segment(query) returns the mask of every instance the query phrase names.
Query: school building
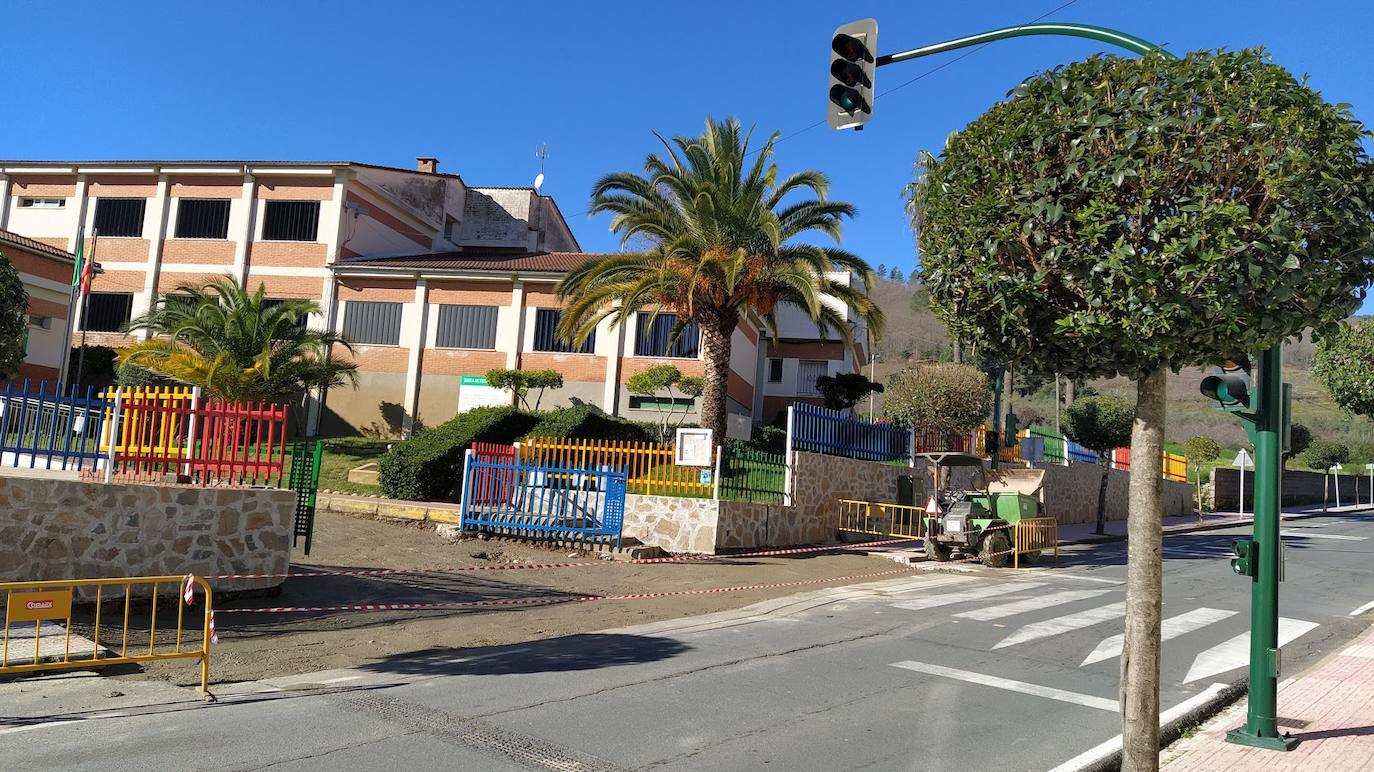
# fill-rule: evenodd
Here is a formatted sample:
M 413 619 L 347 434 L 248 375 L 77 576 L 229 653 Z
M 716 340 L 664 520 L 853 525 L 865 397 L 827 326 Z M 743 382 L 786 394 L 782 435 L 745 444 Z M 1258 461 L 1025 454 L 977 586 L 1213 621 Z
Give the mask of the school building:
M 672 363 L 688 375 L 701 375 L 702 361 L 694 329 L 670 341 L 673 318 L 643 315 L 617 329 L 605 324 L 576 350 L 554 334 L 560 307 L 554 288 L 564 275 L 587 259 L 554 199 L 531 187 L 469 186 L 459 175 L 439 171 L 437 158 L 421 157 L 413 170 L 354 162 L 208 161 L 0 161 L 0 228 L 58 252 L 71 253 L 82 236 L 101 268 L 76 330 L 86 329 L 88 344 L 120 347 L 133 339 L 120 330 L 131 318 L 146 311 L 156 294 L 225 274 L 251 290 L 262 284 L 269 298 L 312 298 L 322 311 L 310 324 L 340 331 L 355 343 L 351 356 L 359 366 L 359 388 L 334 390 L 313 401 L 308 423 L 326 432 L 358 431 L 396 436 L 452 418 L 461 408 L 490 399 L 480 377 L 491 368 L 556 369 L 564 374 L 565 387 L 544 397 L 544 406 L 590 404 L 636 420 L 652 420 L 668 396 L 629 394 L 624 382 L 655 364 Z M 728 391 L 731 412 L 756 423 L 767 422 L 794 400 L 819 401 L 814 384 L 818 376 L 858 370 L 868 358 L 867 332 L 858 316 L 842 308 L 854 329 L 853 347 L 822 338 L 800 309 L 780 309 L 776 339 L 757 318 L 746 317 L 735 330 Z M 697 405 L 680 403 L 672 407 L 694 413 Z

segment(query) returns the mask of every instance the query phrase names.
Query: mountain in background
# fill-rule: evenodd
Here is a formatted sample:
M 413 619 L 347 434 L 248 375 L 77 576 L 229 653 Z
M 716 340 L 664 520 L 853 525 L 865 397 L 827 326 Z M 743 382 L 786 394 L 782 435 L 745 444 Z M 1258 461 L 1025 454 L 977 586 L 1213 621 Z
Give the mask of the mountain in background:
M 898 369 L 922 360 L 952 360 L 952 342 L 947 338 L 944 325 L 926 308 L 921 287 L 889 278 L 879 280 L 870 293 L 887 317 L 885 336 L 876 346 L 880 359 L 875 368 L 879 383 Z M 1374 434 L 1369 420 L 1344 414 L 1310 373 L 1316 348 L 1308 335 L 1301 341 L 1287 343 L 1284 348 L 1284 378 L 1294 386 L 1294 420 L 1309 427 L 1314 438 L 1342 442 L 1351 448 L 1355 456 L 1374 458 Z M 1207 372 L 1201 369 L 1188 369 L 1169 376 L 1169 401 L 1166 441 L 1180 443 L 1193 435 L 1207 435 L 1230 448 L 1248 443 L 1239 420 L 1215 407 L 1198 393 L 1200 382 Z M 1033 394 L 1016 394 L 1013 404 L 1016 412 L 1027 417 L 1042 416 L 1041 424 L 1052 427 L 1054 419 L 1053 382 Z M 1090 385 L 1100 391 L 1134 400 L 1134 387 L 1124 378 L 1097 380 Z M 881 395 L 877 407 L 881 413 Z

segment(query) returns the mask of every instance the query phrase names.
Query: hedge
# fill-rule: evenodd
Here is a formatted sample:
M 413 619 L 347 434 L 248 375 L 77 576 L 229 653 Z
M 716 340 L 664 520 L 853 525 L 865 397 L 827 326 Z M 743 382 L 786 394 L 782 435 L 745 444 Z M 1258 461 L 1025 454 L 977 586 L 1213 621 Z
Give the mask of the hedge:
M 530 432 L 528 436 L 564 439 L 571 438 L 616 441 L 656 441 L 658 434 L 656 425 L 635 422 L 610 415 L 592 405 L 578 405 L 556 410 L 545 415 Z
M 392 499 L 458 502 L 462 486 L 462 473 L 465 451 L 475 442 L 511 443 L 528 434 L 540 421 L 539 416 L 507 407 L 484 407 L 471 410 L 437 426 L 423 430 L 410 439 L 396 444 L 383 456 L 379 464 L 379 479 L 384 495 Z

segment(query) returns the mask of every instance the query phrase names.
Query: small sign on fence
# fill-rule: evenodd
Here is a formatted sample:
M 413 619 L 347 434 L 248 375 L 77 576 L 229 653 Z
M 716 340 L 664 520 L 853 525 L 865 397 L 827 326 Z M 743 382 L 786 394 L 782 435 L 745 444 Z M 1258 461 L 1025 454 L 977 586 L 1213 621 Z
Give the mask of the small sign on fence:
M 62 590 L 35 592 L 12 592 L 8 594 L 7 613 L 7 621 L 14 622 L 67 619 L 71 614 L 72 588 Z

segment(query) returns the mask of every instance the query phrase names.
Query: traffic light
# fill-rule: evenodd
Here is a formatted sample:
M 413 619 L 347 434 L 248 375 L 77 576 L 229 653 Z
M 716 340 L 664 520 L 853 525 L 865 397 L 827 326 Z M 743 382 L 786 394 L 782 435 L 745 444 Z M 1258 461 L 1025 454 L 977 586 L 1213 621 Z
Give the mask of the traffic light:
M 1252 377 L 1252 363 L 1250 357 L 1241 354 L 1221 364 L 1221 373 L 1205 377 L 1201 384 L 1201 394 L 1217 401 L 1223 409 L 1233 412 L 1250 413 L 1257 413 L 1260 402 L 1256 378 Z
M 843 25 L 836 30 L 832 40 L 828 117 L 829 125 L 834 129 L 861 128 L 872 116 L 876 67 L 877 21 L 870 18 Z
M 1253 539 L 1245 538 L 1239 538 L 1232 541 L 1232 551 L 1234 556 L 1231 561 L 1232 571 L 1238 575 L 1256 577 L 1258 572 L 1258 545 Z

